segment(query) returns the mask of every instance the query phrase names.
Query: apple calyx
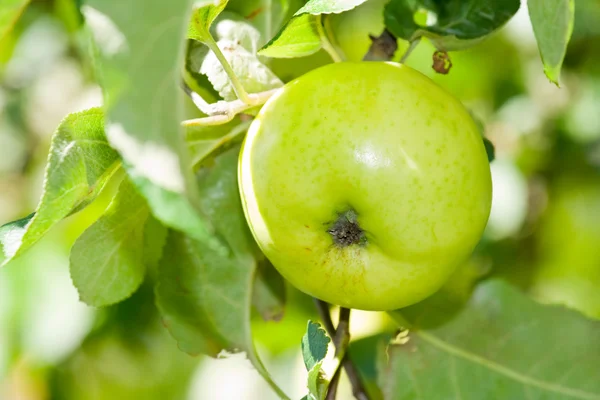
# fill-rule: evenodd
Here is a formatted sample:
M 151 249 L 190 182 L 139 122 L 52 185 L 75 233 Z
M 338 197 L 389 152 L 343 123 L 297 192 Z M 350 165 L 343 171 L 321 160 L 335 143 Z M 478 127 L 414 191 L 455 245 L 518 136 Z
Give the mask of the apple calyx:
M 339 213 L 337 218 L 330 226 L 327 231 L 331 236 L 335 245 L 338 247 L 343 248 L 355 245 L 359 245 L 363 246 L 366 245 L 367 241 L 365 233 L 358 223 L 357 218 L 358 215 L 354 209 L 349 209 L 349 210 Z

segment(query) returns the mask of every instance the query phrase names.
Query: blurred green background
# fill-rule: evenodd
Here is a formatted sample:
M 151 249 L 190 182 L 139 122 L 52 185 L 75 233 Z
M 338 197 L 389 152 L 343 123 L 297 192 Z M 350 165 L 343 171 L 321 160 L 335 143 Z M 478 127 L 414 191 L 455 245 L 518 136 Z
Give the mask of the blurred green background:
M 485 127 L 485 134 L 496 146 L 496 159 L 492 164 L 494 188 L 493 209 L 485 236 L 458 278 L 457 292 L 463 293 L 460 282 L 501 275 L 540 302 L 565 304 L 594 319 L 600 317 L 600 106 L 600 1 L 577 1 L 575 27 L 563 70 L 560 89 L 546 79 L 525 8 L 503 29 L 473 49 L 450 54 L 454 66 L 448 76 L 435 75 L 431 67 L 432 46 L 423 40 L 407 63 L 423 72 L 461 99 Z M 216 360 L 182 354 L 162 326 L 153 303 L 151 285 L 144 285 L 131 299 L 107 309 L 93 309 L 80 302 L 69 277 L 68 252 L 76 237 L 105 209 L 111 196 L 109 189 L 89 208 L 65 221 L 27 254 L 0 271 L 0 399 L 269 399 L 274 395 L 241 354 Z M 43 184 L 43 173 L 51 135 L 64 115 L 102 103 L 100 90 L 95 83 L 78 16 L 72 0 L 33 1 L 15 27 L 0 43 L 0 223 L 23 217 L 35 208 Z M 290 288 L 285 316 L 281 322 L 264 322 L 257 316 L 253 324 L 258 348 L 277 382 L 291 395 L 299 399 L 305 392 L 305 373 L 298 347 L 308 318 L 317 318 L 310 299 Z M 350 58 L 360 58 L 371 42 L 363 32 L 379 34 L 383 24 L 366 23 L 365 13 L 378 13 L 381 0 L 372 0 L 354 11 L 333 18 L 338 42 Z M 373 373 L 373 337 L 382 332 L 393 333 L 394 326 L 383 313 L 354 312 L 351 330 L 356 341 L 354 355 L 367 373 Z M 272 62 L 272 69 L 285 80 L 329 60 L 323 53 L 304 59 Z M 349 398 L 348 384 L 342 384 L 340 398 Z

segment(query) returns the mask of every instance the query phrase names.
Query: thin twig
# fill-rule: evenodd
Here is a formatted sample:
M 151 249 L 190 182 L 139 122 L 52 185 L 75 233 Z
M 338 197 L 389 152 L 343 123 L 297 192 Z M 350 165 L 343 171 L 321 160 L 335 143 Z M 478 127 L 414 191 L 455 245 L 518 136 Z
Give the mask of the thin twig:
M 207 117 L 182 121 L 182 126 L 210 126 L 223 124 L 232 120 L 236 115 L 256 106 L 263 104 L 276 93 L 280 89 L 273 89 L 263 92 L 248 94 L 254 104 L 250 105 L 238 99 L 231 101 L 219 101 L 211 104 L 206 102 L 199 94 L 195 92 L 183 81 L 182 86 L 185 92 L 200 111 L 209 116 Z
M 349 342 L 349 329 L 350 309 L 341 307 L 339 314 L 339 320 L 334 339 L 334 343 L 336 351 L 336 356 L 342 359 L 332 378 L 329 387 L 326 398 L 326 400 L 335 400 L 341 373 L 343 360 L 344 360 Z
M 405 52 L 402 56 L 400 60 L 400 63 L 405 63 L 408 57 L 420 42 L 421 39 L 419 38 L 410 42 L 409 46 Z
M 341 368 L 338 368 L 330 382 L 329 386 L 325 400 L 335 400 L 337 395 L 337 391 L 341 374 Z
M 340 55 L 330 41 L 327 33 L 325 29 L 323 24 L 323 20 L 324 16 L 320 14 L 317 19 L 317 30 L 319 34 L 321 41 L 322 48 L 329 54 L 334 62 L 342 62 L 343 60 L 342 56 Z
M 369 400 L 369 397 L 363 384 L 359 374 L 350 358 L 346 354 L 342 364 L 351 384 L 354 397 L 358 400 Z M 314 299 L 321 320 L 325 329 L 331 338 L 336 337 L 336 330 L 332 321 L 329 309 L 329 304 L 318 299 Z
M 251 105 L 256 105 L 253 100 L 248 94 L 226 58 L 219 47 L 215 40 L 210 36 L 211 40 L 207 40 L 205 43 L 213 52 L 221 64 L 224 70 L 228 76 L 234 90 L 239 100 L 246 104 Z

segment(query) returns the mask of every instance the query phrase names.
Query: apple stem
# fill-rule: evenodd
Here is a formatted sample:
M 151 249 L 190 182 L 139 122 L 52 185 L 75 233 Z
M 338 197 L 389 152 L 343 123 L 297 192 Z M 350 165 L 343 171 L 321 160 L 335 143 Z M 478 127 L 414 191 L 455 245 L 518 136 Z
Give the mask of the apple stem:
M 365 389 L 358 372 L 354 364 L 345 352 L 341 365 L 344 369 L 348 377 L 351 384 L 354 397 L 358 400 L 369 400 L 369 397 Z M 331 318 L 329 304 L 321 300 L 315 298 L 315 304 L 324 327 L 330 337 L 334 338 L 338 337 L 336 328 L 334 326 Z M 339 337 L 342 338 L 347 335 L 348 340 L 340 342 L 348 346 L 349 340 L 349 326 L 350 310 L 345 308 L 340 308 L 340 324 L 338 324 L 338 329 L 344 329 L 346 333 L 342 332 Z M 333 389 L 333 396 L 335 396 L 337 389 L 337 385 L 336 381 L 339 380 L 339 372 L 336 371 L 331 381 L 328 395 Z M 339 342 L 334 339 L 334 344 L 337 346 Z M 333 388 L 335 384 L 335 389 Z
M 334 62 L 340 62 L 344 61 L 343 58 L 332 44 L 330 40 L 323 24 L 324 22 L 324 15 L 320 14 L 317 21 L 317 28 L 321 41 L 322 48 L 329 54 Z
M 327 231 L 331 236 L 335 245 L 342 248 L 357 244 L 362 245 L 366 245 L 366 238 L 365 233 L 361 228 L 357 221 L 358 215 L 352 208 L 339 214 L 337 220 L 331 225 Z

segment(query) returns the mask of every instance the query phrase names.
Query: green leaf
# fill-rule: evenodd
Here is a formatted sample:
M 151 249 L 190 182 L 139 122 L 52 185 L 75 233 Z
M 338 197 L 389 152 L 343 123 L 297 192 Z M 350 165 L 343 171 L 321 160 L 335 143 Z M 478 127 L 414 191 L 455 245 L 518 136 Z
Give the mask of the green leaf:
M 228 63 L 244 88 L 249 93 L 256 93 L 283 86 L 281 80 L 266 66 L 262 63 L 256 55 L 260 38 L 260 32 L 247 22 L 234 19 L 231 14 L 227 14 L 227 18 L 219 18 L 216 29 L 216 43 Z M 207 76 L 212 85 L 226 101 L 230 101 L 237 98 L 232 82 L 220 61 L 214 52 L 205 48 L 202 56 L 199 50 L 194 56 L 196 60 L 201 60 L 198 72 Z
M 69 215 L 80 210 L 95 199 L 113 174 L 119 167 L 118 155 L 107 143 L 104 132 L 103 112 L 99 109 L 95 108 L 89 110 L 71 114 L 64 119 L 53 136 L 45 176 L 42 196 L 35 213 L 23 219 L 7 224 L 0 228 L 0 242 L 5 258 L 3 265 L 20 255 L 32 246 L 57 223 Z
M 209 29 L 215 19 L 225 8 L 228 2 L 227 0 L 219 0 L 210 2 L 210 5 L 203 5 L 208 2 L 202 2 L 202 4 L 197 4 L 198 8 L 195 8 L 192 14 L 190 23 L 188 27 L 188 38 L 204 42 L 211 40 Z
M 206 354 L 216 357 L 222 349 L 245 349 L 245 325 L 244 288 L 249 286 L 247 272 L 251 269 L 207 247 L 201 242 L 186 236 L 182 233 L 171 231 L 168 235 L 162 260 L 159 265 L 158 284 L 156 290 L 156 301 L 165 325 L 177 342 L 181 350 L 192 355 Z
M 30 0 L 2 0 L 2 3 L 0 5 L 0 40 L 2 40 L 6 34 L 10 31 L 24 10 L 27 5 L 29 4 Z
M 447 51 L 458 50 L 473 46 L 506 23 L 518 10 L 520 6 L 520 0 L 453 0 L 443 1 L 421 0 L 391 0 L 385 8 L 384 16 L 386 27 L 396 36 L 412 42 L 422 37 L 428 37 L 439 50 Z M 426 19 L 432 19 L 428 25 Z
M 442 325 L 450 320 L 463 309 L 471 297 L 473 289 L 479 279 L 483 277 L 487 271 L 483 265 L 473 261 L 468 261 L 457 268 L 442 288 L 431 296 L 420 302 L 402 309 L 401 312 L 402 316 L 414 326 L 425 329 L 430 329 Z
M 319 20 L 315 16 L 308 14 L 302 14 L 292 18 L 277 35 L 262 48 L 259 50 L 258 54 L 266 57 L 283 58 L 290 58 L 307 56 L 315 53 L 321 49 L 322 44 L 318 26 Z
M 230 252 L 219 252 L 209 247 L 203 242 L 173 231 L 169 235 L 162 260 L 159 266 L 159 277 L 156 289 L 157 305 L 161 312 L 164 323 L 176 340 L 182 350 L 191 354 L 207 354 L 215 356 L 223 350 L 232 351 L 245 351 L 250 360 L 281 397 L 287 398 L 283 392 L 275 386 L 261 362 L 253 346 L 250 324 L 252 289 L 256 267 L 255 257 L 258 251 L 244 217 L 237 182 L 237 163 L 239 148 L 234 148 L 218 157 L 213 167 L 202 171 L 199 178 L 203 209 L 215 225 L 217 232 L 228 244 Z
M 544 71 L 549 80 L 558 86 L 561 67 L 566 53 L 568 43 L 573 31 L 575 0 L 529 0 L 527 4 L 530 17 L 544 66 Z
M 306 13 L 314 15 L 327 14 L 336 13 L 336 14 L 351 10 L 367 1 L 368 0 L 309 0 L 301 9 L 294 14 L 297 16 Z
M 409 324 L 409 333 L 388 348 L 389 363 L 383 356 L 380 362 L 380 385 L 386 399 L 436 399 L 459 398 L 473 400 L 498 398 L 507 399 L 600 399 L 600 382 L 596 377 L 600 348 L 600 323 L 585 319 L 579 314 L 560 307 L 544 306 L 533 301 L 506 283 L 499 281 L 488 281 L 478 287 L 466 307 L 452 319 L 441 325 L 423 330 L 399 311 L 391 312 L 391 316 L 402 325 Z
M 138 193 L 129 179 L 124 179 L 121 184 L 115 197 L 102 217 L 88 228 L 77 240 L 73 246 L 70 257 L 70 267 L 71 277 L 82 301 L 89 305 L 99 307 L 117 303 L 131 296 L 141 284 L 145 276 L 146 268 L 144 257 L 144 238 L 145 224 L 149 215 L 149 210 L 144 200 Z
M 308 321 L 307 330 L 302 339 L 302 348 L 303 358 L 307 371 L 310 371 L 318 363 L 324 360 L 327 354 L 328 349 L 328 345 L 331 340 L 319 323 Z
M 485 148 L 487 154 L 488 160 L 490 163 L 495 160 L 495 147 L 493 143 L 488 139 L 484 137 L 483 139 Z
M 315 400 L 324 400 L 326 395 L 329 382 L 326 377 L 324 372 L 322 368 L 323 361 L 318 361 L 309 371 L 308 376 L 307 385 L 309 392 L 309 398 Z
M 230 122 L 222 125 L 203 127 L 191 127 L 186 130 L 187 135 L 188 145 L 192 154 L 192 163 L 195 168 L 210 165 L 216 157 L 231 148 L 240 144 L 243 140 L 251 122 L 245 122 L 241 123 L 237 118 Z
M 144 230 L 144 248 L 143 252 L 144 256 L 144 263 L 151 273 L 155 275 L 159 262 L 162 257 L 168 233 L 168 229 L 150 214 L 146 222 Z
M 303 358 L 308 374 L 307 386 L 309 391 L 310 398 L 317 400 L 324 400 L 329 382 L 322 368 L 326 356 L 328 351 L 328 345 L 331 340 L 320 324 L 309 320 L 306 332 L 302 339 L 302 352 Z
M 120 0 L 89 0 L 81 9 L 95 41 L 99 55 L 97 70 L 103 88 L 107 113 L 107 136 L 111 144 L 121 155 L 128 174 L 140 192 L 146 199 L 154 216 L 167 225 L 183 231 L 191 236 L 208 243 L 217 250 L 222 244 L 212 235 L 213 229 L 200 212 L 199 197 L 189 162 L 189 155 L 179 128 L 183 115 L 182 98 L 179 86 L 183 58 L 183 47 L 189 12 L 189 1 L 135 0 L 124 2 Z
M 259 52 L 260 55 L 271 57 L 284 58 L 300 57 L 309 55 L 315 53 L 321 49 L 322 44 L 319 24 L 321 23 L 318 16 L 324 14 L 339 13 L 350 10 L 365 2 L 367 0 L 310 0 L 300 9 L 295 14 L 277 34 L 274 38 L 269 41 Z
M 252 303 L 265 321 L 271 320 L 278 321 L 282 319 L 284 314 L 285 308 L 286 295 L 285 282 L 283 278 L 268 260 L 265 257 L 258 265 L 257 273 L 255 278 Z

